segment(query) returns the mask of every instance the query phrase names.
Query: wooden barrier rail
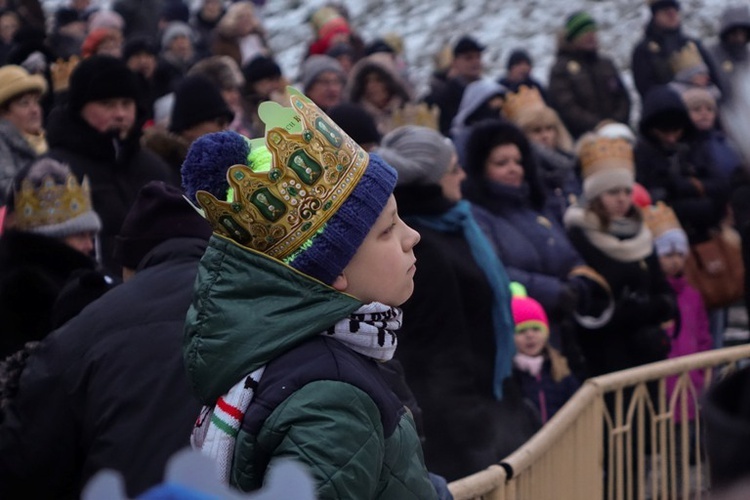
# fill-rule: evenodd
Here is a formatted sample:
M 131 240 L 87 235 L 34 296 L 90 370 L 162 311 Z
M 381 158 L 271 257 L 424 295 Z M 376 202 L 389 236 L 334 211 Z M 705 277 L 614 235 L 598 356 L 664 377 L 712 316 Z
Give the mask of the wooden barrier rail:
M 589 379 L 546 425 L 521 447 L 498 464 L 448 485 L 456 500 L 560 500 L 603 499 L 607 500 L 701 498 L 708 492 L 708 475 L 702 457 L 700 415 L 696 412 L 694 424 L 688 425 L 690 404 L 698 408 L 700 394 L 690 378 L 690 371 L 703 370 L 706 387 L 716 378 L 735 368 L 738 361 L 750 358 L 750 345 L 741 345 L 668 360 Z M 667 389 L 667 380 L 675 376 L 675 384 L 670 398 Z M 691 454 L 699 458 L 691 461 Z

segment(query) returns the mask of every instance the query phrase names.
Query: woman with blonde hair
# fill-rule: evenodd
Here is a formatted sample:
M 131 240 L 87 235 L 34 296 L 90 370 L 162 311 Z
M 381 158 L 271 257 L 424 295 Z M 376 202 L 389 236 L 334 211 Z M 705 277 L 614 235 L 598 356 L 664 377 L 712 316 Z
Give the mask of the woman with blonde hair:
M 224 55 L 230 56 L 240 66 L 260 55 L 270 55 L 270 50 L 267 43 L 265 30 L 260 20 L 256 15 L 253 5 L 250 1 L 239 1 L 231 4 L 224 15 L 218 23 L 215 30 L 215 37 L 212 44 L 212 53 L 219 56 Z

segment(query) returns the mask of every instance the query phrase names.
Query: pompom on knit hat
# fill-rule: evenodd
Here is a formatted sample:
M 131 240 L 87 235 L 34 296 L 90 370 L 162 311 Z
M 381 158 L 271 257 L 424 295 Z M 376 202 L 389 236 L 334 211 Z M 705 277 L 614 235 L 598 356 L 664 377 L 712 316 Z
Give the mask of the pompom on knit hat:
M 378 156 L 367 154 L 308 98 L 289 86 L 291 109 L 272 102 L 262 103 L 258 111 L 267 126 L 265 142 L 245 139 L 237 133 L 210 134 L 195 141 L 183 166 L 183 183 L 189 196 L 199 183 L 188 179 L 186 173 L 194 169 L 186 163 L 196 160 L 210 170 L 211 188 L 221 192 L 223 185 L 215 181 L 224 171 L 230 187 L 224 197 L 201 189 L 194 194 L 215 232 L 234 241 L 241 246 L 262 253 L 328 285 L 332 284 L 350 261 L 380 215 L 393 191 L 397 177 L 396 171 Z M 221 149 L 233 149 L 233 154 L 222 154 Z M 236 162 L 245 151 L 249 151 L 241 163 Z M 247 150 L 240 142 L 246 142 Z
M 137 100 L 139 95 L 138 86 L 135 74 L 130 70 L 123 61 L 117 58 L 105 55 L 95 55 L 84 60 L 75 67 L 70 79 L 68 109 L 74 115 L 78 114 L 85 104 L 95 101 L 116 98 L 128 98 Z
M 20 66 L 14 65 L 5 65 L 0 68 L 0 107 L 13 98 L 29 92 L 36 92 L 43 94 L 47 88 L 47 83 L 43 76 L 39 75 L 31 75 L 27 70 Z
M 199 238 L 207 241 L 212 233 L 211 227 L 184 198 L 180 190 L 161 181 L 152 181 L 142 187 L 124 221 L 116 242 L 115 252 L 120 258 L 124 267 L 136 270 L 143 258 L 160 243 L 173 238 Z
M 526 329 L 534 327 L 538 328 L 548 336 L 549 334 L 549 323 L 547 315 L 540 303 L 527 295 L 526 289 L 520 283 L 511 282 L 511 294 L 512 292 L 511 306 L 515 327 L 515 332 L 518 333 Z
M 312 55 L 305 60 L 302 64 L 300 72 L 299 80 L 302 86 L 303 93 L 309 90 L 323 72 L 333 72 L 341 79 L 342 85 L 346 80 L 346 76 L 344 70 L 339 61 L 329 56 L 323 55 Z
M 201 75 L 192 75 L 184 78 L 176 88 L 169 129 L 173 132 L 180 133 L 199 124 L 222 118 L 226 119 L 227 123 L 231 122 L 234 117 L 234 113 L 228 107 L 218 87 L 206 77 Z
M 68 166 L 50 158 L 43 158 L 36 161 L 18 173 L 14 181 L 8 204 L 13 214 L 13 227 L 18 230 L 59 239 L 78 234 L 91 232 L 96 234 L 101 228 L 101 220 L 92 207 L 89 185 L 86 177 L 80 185 L 75 176 L 70 170 Z
M 376 151 L 386 162 L 395 168 L 398 173 L 398 185 L 437 185 L 447 172 L 455 153 L 455 149 L 451 141 L 438 132 L 430 128 L 411 125 L 407 125 L 395 129 L 384 136 L 379 147 Z
M 597 27 L 595 20 L 587 13 L 583 11 L 579 11 L 572 14 L 567 18 L 564 29 L 564 36 L 567 41 L 572 41 L 584 34 L 596 31 Z

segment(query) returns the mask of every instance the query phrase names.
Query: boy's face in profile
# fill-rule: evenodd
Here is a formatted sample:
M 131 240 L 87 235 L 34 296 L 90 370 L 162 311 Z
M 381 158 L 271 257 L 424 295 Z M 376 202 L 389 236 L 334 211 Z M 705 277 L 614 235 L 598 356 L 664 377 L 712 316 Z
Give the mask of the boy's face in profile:
M 538 356 L 542 351 L 546 343 L 547 336 L 543 330 L 538 327 L 529 327 L 516 332 L 514 336 L 514 339 L 517 351 L 522 354 L 529 356 Z
M 677 277 L 683 274 L 685 265 L 686 257 L 684 254 L 675 251 L 668 254 L 662 255 L 659 256 L 660 265 L 664 273 L 667 277 Z
M 413 249 L 420 239 L 419 233 L 407 226 L 398 216 L 395 198 L 391 195 L 385 207 L 352 259 L 332 285 L 337 290 L 348 293 L 365 303 L 378 302 L 391 306 L 401 306 L 413 293 L 413 279 L 416 269 Z

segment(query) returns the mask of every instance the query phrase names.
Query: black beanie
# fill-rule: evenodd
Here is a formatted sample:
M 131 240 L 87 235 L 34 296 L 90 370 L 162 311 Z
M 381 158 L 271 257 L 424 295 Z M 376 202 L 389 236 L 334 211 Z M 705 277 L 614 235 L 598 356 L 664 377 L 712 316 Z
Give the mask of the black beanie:
M 115 98 L 131 98 L 138 101 L 138 86 L 135 74 L 127 68 L 126 64 L 122 60 L 106 55 L 95 55 L 84 60 L 76 66 L 70 78 L 68 106 L 71 113 L 77 114 L 85 104 L 94 101 Z
M 119 256 L 123 266 L 132 269 L 137 269 L 141 261 L 151 250 L 164 241 L 175 238 L 199 238 L 207 241 L 213 232 L 209 223 L 199 215 L 183 196 L 181 190 L 162 181 L 151 181 L 140 190 L 134 203 L 126 217 L 116 241 L 115 253 Z
M 327 112 L 329 118 L 342 128 L 358 145 L 373 143 L 379 144 L 382 137 L 378 131 L 374 118 L 360 105 L 353 103 L 342 103 L 330 108 Z
M 174 100 L 169 127 L 172 132 L 179 133 L 198 124 L 225 117 L 230 123 L 235 114 L 230 110 L 216 85 L 206 77 L 202 75 L 189 75 L 182 80 L 175 91 Z
M 178 21 L 188 23 L 190 18 L 190 11 L 188 6 L 180 0 L 168 0 L 162 8 L 160 14 L 161 19 L 169 22 Z
M 258 55 L 246 64 L 242 66 L 242 72 L 246 82 L 249 85 L 257 82 L 266 78 L 281 77 L 282 73 L 280 68 L 273 58 L 262 55 Z
M 514 66 L 522 62 L 525 62 L 531 65 L 532 61 L 530 56 L 525 50 L 521 49 L 517 49 L 512 51 L 508 59 L 506 68 L 509 70 Z
M 127 62 L 129 58 L 135 55 L 143 53 L 152 54 L 155 58 L 158 54 L 158 50 L 155 43 L 151 37 L 146 36 L 136 35 L 126 41 L 122 50 L 122 60 Z

